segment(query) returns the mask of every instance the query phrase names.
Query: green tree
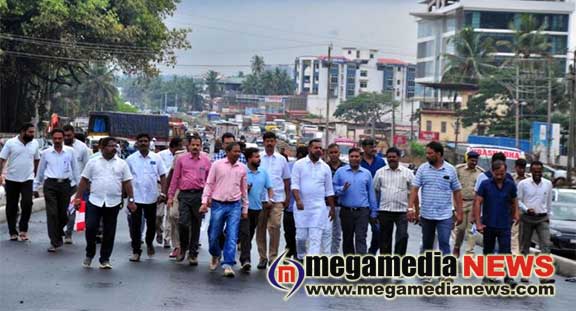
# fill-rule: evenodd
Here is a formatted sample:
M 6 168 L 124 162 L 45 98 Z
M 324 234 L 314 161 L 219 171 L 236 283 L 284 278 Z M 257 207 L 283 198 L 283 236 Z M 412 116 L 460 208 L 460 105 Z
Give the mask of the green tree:
M 370 124 L 371 128 L 372 138 L 375 134 L 376 123 L 383 121 L 383 117 L 392 111 L 392 109 L 398 106 L 398 102 L 394 101 L 392 94 L 386 93 L 362 93 L 357 96 L 347 100 L 339 105 L 334 112 L 335 117 L 360 124 Z
M 251 66 L 252 74 L 257 75 L 258 75 L 262 74 L 265 70 L 265 64 L 264 59 L 262 56 L 254 55 L 251 60 Z
M 115 110 L 121 112 L 126 112 L 135 113 L 139 112 L 139 109 L 136 107 L 127 103 L 122 102 L 122 101 L 119 97 L 117 101 L 117 106 Z
M 112 70 L 106 66 L 100 65 L 94 65 L 89 68 L 85 78 L 79 86 L 78 88 L 78 92 L 82 107 L 87 108 L 88 111 L 97 111 L 116 110 L 117 103 L 116 98 L 120 95 L 115 85 L 115 78 Z
M 175 64 L 175 50 L 190 47 L 186 37 L 189 29 L 169 29 L 164 23 L 165 18 L 174 12 L 179 0 L 156 0 L 152 1 L 132 0 L 117 1 L 107 0 L 66 1 L 60 0 L 25 1 L 18 0 L 0 0 L 0 55 L 0 131 L 12 131 L 21 123 L 30 120 L 37 109 L 41 114 L 60 85 L 65 84 L 71 86 L 80 82 L 82 74 L 89 68 L 88 64 L 96 63 L 106 65 L 111 64 L 126 73 L 153 76 L 157 74 L 159 64 Z
M 487 37 L 483 37 L 471 27 L 466 27 L 449 40 L 453 44 L 455 53 L 453 54 L 446 54 L 447 64 L 446 70 L 443 74 L 443 80 L 446 82 L 453 82 L 477 84 L 479 80 L 483 78 L 485 73 L 494 69 L 492 53 L 496 51 L 493 38 Z
M 218 73 L 212 70 L 210 70 L 205 74 L 204 79 L 207 86 L 207 90 L 209 95 L 211 99 L 213 99 L 217 97 L 221 94 L 221 90 L 219 84 L 220 78 Z

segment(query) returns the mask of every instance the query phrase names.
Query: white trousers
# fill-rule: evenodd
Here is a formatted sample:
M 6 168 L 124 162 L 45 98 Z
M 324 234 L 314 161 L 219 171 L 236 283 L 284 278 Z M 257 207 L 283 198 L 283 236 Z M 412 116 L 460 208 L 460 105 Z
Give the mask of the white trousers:
M 310 255 L 331 254 L 332 234 L 332 227 L 328 225 L 326 229 L 320 228 L 296 228 L 296 242 L 298 258 L 303 260 L 305 255 Z

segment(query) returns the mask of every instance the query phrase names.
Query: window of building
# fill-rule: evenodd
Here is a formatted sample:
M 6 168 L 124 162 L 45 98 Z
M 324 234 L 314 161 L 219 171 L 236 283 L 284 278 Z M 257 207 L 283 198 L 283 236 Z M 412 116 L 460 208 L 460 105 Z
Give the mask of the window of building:
M 397 71 L 400 72 L 401 72 L 402 68 L 401 67 L 397 67 Z
M 434 64 L 433 60 L 428 62 L 421 62 L 417 63 L 417 68 L 416 77 L 419 78 L 427 77 L 435 75 L 434 74 Z
M 367 88 L 367 81 L 360 81 L 360 88 Z
M 360 76 L 363 77 L 367 77 L 368 75 L 368 71 L 366 70 L 361 70 L 360 72 Z
M 401 79 L 400 81 L 398 78 L 397 83 L 398 86 L 401 85 Z
M 398 89 L 396 92 L 396 97 L 400 97 L 400 92 Z
M 431 120 L 427 120 L 426 123 L 426 131 L 432 131 L 432 122 Z
M 370 55 L 370 59 L 373 59 L 374 58 L 374 54 L 371 53 Z
M 446 133 L 447 129 L 447 123 L 446 121 L 442 121 L 441 124 L 441 133 Z
M 360 51 L 357 51 L 356 54 L 356 58 L 360 58 Z
M 417 57 L 420 58 L 424 58 L 429 57 L 434 55 L 434 40 L 430 40 L 432 41 L 427 41 L 418 43 L 417 48 Z
M 348 50 L 348 54 L 351 55 L 352 51 L 351 53 L 351 50 Z

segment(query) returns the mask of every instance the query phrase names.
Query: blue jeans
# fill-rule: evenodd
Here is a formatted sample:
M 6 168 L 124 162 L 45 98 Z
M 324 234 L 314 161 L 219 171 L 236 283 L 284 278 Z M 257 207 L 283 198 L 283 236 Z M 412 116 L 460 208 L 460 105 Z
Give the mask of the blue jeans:
M 242 208 L 241 207 L 240 202 L 232 203 L 221 203 L 212 201 L 209 229 L 209 251 L 212 256 L 219 257 L 223 254 L 222 267 L 233 266 L 236 262 L 235 260 L 238 235 Z M 226 237 L 223 251 L 220 245 L 220 237 L 226 223 L 225 235 Z
M 511 254 L 511 228 L 505 229 L 500 229 L 488 227 L 485 227 L 483 238 L 483 254 L 486 255 L 498 253 L 501 254 Z M 498 250 L 495 249 L 497 240 Z
M 451 218 L 446 219 L 442 220 L 434 220 L 426 219 L 421 217 L 420 221 L 421 219 L 423 251 L 433 250 L 433 247 L 436 231 L 438 235 L 439 248 L 443 255 L 449 255 L 451 252 L 449 241 L 450 241 L 450 236 L 453 226 L 453 219 Z

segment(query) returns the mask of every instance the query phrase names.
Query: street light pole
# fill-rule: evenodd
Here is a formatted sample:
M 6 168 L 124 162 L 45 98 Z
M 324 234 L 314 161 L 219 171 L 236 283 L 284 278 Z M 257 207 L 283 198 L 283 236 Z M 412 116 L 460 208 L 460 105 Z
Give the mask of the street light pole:
M 551 154 L 552 136 L 552 127 L 551 123 L 552 111 L 552 78 L 551 63 L 548 59 L 548 87 L 547 110 L 547 131 L 546 135 L 547 147 L 547 164 L 551 164 L 552 160 Z
M 327 69 L 327 84 L 326 105 L 326 110 L 325 131 L 325 149 L 329 148 L 328 147 L 329 142 L 328 138 L 329 132 L 329 120 L 330 112 L 329 114 L 330 108 L 329 110 L 330 104 L 330 95 L 331 73 L 331 62 L 332 42 L 328 47 Z
M 516 80 L 515 103 L 516 107 L 515 108 L 515 147 L 519 149 L 520 148 L 519 133 L 519 126 L 520 120 L 519 107 L 520 103 L 519 96 L 519 73 L 520 69 L 519 68 L 519 64 L 517 64 L 516 67 Z

